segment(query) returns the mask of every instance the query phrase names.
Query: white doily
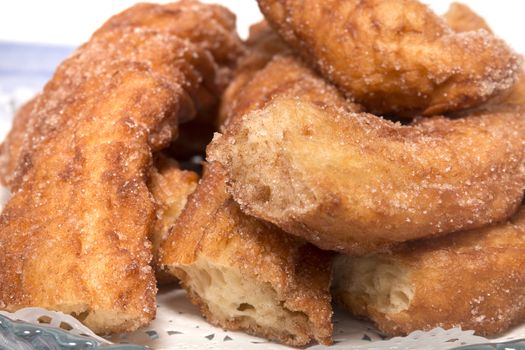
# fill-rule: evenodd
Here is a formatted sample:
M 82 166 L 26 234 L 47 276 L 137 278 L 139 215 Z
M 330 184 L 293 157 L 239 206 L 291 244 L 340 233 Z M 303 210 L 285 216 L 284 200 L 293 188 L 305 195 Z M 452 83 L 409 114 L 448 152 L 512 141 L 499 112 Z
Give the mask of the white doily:
M 225 331 L 207 323 L 200 315 L 196 307 L 189 303 L 183 289 L 164 289 L 159 291 L 158 297 L 157 319 L 147 328 L 133 333 L 112 337 L 111 341 L 118 342 L 123 341 L 146 345 L 156 349 L 216 349 L 249 350 L 256 349 L 283 350 L 291 348 L 238 332 Z M 387 340 L 369 323 L 354 319 L 341 310 L 336 310 L 334 321 L 334 345 L 329 348 L 334 350 L 347 349 L 359 350 L 370 349 L 384 350 L 389 349 L 448 349 L 467 344 L 473 344 L 487 342 L 486 338 L 475 336 L 470 332 L 464 332 L 459 329 L 446 330 L 436 329 L 430 332 L 416 332 L 406 337 L 394 338 Z M 307 348 L 311 350 L 329 349 L 325 346 L 315 345 Z
M 51 311 L 40 308 L 25 308 L 13 313 L 11 313 L 0 311 L 0 315 L 6 316 L 12 320 L 21 320 L 32 324 L 48 326 L 65 330 L 75 335 L 88 336 L 97 340 L 102 343 L 111 344 L 108 340 L 98 336 L 79 321 L 73 317 L 60 312 Z
M 67 324 L 69 331 L 77 335 L 89 335 L 102 342 L 127 343 L 145 345 L 157 350 L 209 349 L 248 350 L 287 350 L 291 348 L 238 332 L 225 331 L 209 324 L 201 317 L 196 307 L 190 304 L 186 297 L 184 290 L 176 287 L 162 289 L 159 293 L 157 300 L 158 305 L 157 318 L 148 326 L 132 333 L 115 335 L 107 340 L 96 336 L 86 327 L 69 315 L 37 308 L 23 309 L 13 314 L 0 312 L 8 318 L 21 320 L 35 324 L 42 324 L 42 319 L 47 326 L 59 327 L 63 324 Z M 446 330 L 438 328 L 428 332 L 417 331 L 406 337 L 398 337 L 386 339 L 369 323 L 354 319 L 340 309 L 335 311 L 334 345 L 330 347 L 316 345 L 306 348 L 310 350 L 330 349 L 335 350 L 413 350 L 427 349 L 432 350 L 444 350 L 464 345 L 515 340 L 525 336 L 525 326 L 517 328 L 502 337 L 492 340 L 473 335 L 473 331 L 463 331 L 457 328 Z

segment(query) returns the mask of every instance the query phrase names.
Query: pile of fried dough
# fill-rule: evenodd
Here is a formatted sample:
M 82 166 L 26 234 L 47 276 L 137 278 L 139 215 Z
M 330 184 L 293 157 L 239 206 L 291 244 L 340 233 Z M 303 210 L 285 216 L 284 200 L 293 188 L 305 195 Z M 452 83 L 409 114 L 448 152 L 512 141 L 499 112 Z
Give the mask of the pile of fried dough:
M 525 187 L 525 80 L 522 58 L 491 32 L 484 20 L 462 4 L 453 4 L 443 18 L 416 0 L 257 0 L 266 20 L 253 26 L 247 42 L 238 38 L 233 14 L 221 6 L 185 0 L 165 5 L 139 4 L 109 19 L 92 37 L 57 68 L 55 74 L 38 95 L 19 109 L 0 153 L 0 179 L 13 192 L 0 217 L 0 309 L 10 311 L 33 306 L 70 313 L 99 334 L 132 331 L 147 324 L 155 317 L 157 285 L 178 280 L 209 322 L 227 329 L 243 331 L 297 347 L 314 341 L 330 345 L 332 334 L 332 297 L 356 316 L 371 319 L 387 335 L 403 335 L 416 330 L 459 327 L 484 335 L 498 334 L 525 319 L 525 209 L 520 208 Z M 205 156 L 202 175 L 187 168 L 198 155 Z

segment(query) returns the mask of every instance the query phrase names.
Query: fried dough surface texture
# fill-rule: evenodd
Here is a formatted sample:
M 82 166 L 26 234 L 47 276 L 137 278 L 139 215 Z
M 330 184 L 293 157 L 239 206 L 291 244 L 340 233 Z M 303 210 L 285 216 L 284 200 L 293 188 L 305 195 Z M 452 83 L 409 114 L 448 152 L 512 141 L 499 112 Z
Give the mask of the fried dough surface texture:
M 516 215 L 507 222 L 481 229 L 458 233 L 437 239 L 419 241 L 402 245 L 391 252 L 359 258 L 340 256 L 334 266 L 334 296 L 355 314 L 372 319 L 380 329 L 390 335 L 404 335 L 416 330 L 430 330 L 436 327 L 448 328 L 460 327 L 464 330 L 475 330 L 477 334 L 488 336 L 499 334 L 525 319 L 525 212 L 523 206 Z
M 512 90 L 510 95 L 505 99 L 503 103 L 499 103 L 499 104 L 487 107 L 487 110 L 493 112 L 506 112 L 525 113 L 525 70 L 523 70 L 519 81 Z
M 268 59 L 267 66 L 251 74 L 249 81 L 245 81 L 246 76 L 238 76 L 234 78 L 231 86 L 236 86 L 240 79 L 243 85 L 235 96 L 225 98 L 224 102 L 230 102 L 228 122 L 225 127 L 242 117 L 249 112 L 260 109 L 269 103 L 275 98 L 285 96 L 299 101 L 305 100 L 324 108 L 342 109 L 349 112 L 361 112 L 363 107 L 350 101 L 339 94 L 335 87 L 326 83 L 311 71 L 303 66 L 295 57 L 287 54 L 277 54 Z M 226 92 L 231 92 L 230 87 Z
M 227 172 L 229 190 L 244 212 L 273 223 L 290 233 L 303 237 L 321 248 L 359 255 L 382 249 L 399 242 L 479 227 L 509 218 L 519 208 L 525 183 L 525 120 L 520 113 L 496 113 L 457 119 L 448 119 L 443 117 L 427 118 L 405 126 L 365 113 L 354 113 L 343 108 L 345 101 L 336 91 L 291 58 L 276 59 L 258 74 L 263 77 L 291 75 L 295 69 L 298 78 L 293 84 L 287 83 L 281 95 L 278 84 L 273 86 L 272 100 L 260 109 L 247 114 L 232 125 L 224 135 L 218 135 L 208 148 L 208 160 L 221 162 Z M 286 91 L 295 91 L 291 97 Z
M 513 88 L 508 96 L 498 101 L 491 102 L 481 106 L 472 110 L 462 111 L 454 114 L 453 117 L 463 117 L 471 115 L 477 115 L 491 113 L 525 113 L 525 69 L 522 73 L 518 82 Z
M 23 105 L 16 111 L 11 129 L 12 130 L 0 147 L 0 183 L 4 186 L 9 187 L 10 177 L 14 172 L 17 165 L 17 161 L 23 148 L 22 144 L 23 142 L 23 130 L 25 130 L 29 124 L 33 107 L 37 100 L 36 96 Z
M 34 102 L 26 125 L 21 129 L 14 128 L 8 138 L 20 140 L 16 169 L 7 181 L 13 193 L 0 218 L 0 309 L 11 311 L 30 306 L 37 306 L 72 314 L 81 320 L 96 333 L 103 334 L 133 330 L 148 323 L 155 315 L 155 280 L 151 264 L 151 243 L 146 238 L 154 226 L 155 208 L 153 198 L 146 185 L 152 162 L 152 152 L 167 146 L 176 135 L 178 120 L 192 118 L 201 103 L 199 99 L 201 89 L 220 90 L 217 78 L 226 71 L 233 48 L 217 43 L 240 43 L 228 18 L 234 17 L 222 7 L 203 5 L 195 1 L 184 1 L 173 5 L 138 5 L 110 19 L 94 36 L 59 67 L 54 76 Z
M 194 172 L 179 169 L 179 164 L 173 159 L 161 154 L 157 156 L 155 163 L 150 175 L 148 186 L 156 204 L 156 221 L 150 233 L 149 238 L 153 247 L 153 256 L 152 265 L 154 268 L 158 284 L 167 284 L 176 280 L 172 277 L 161 270 L 159 263 L 159 250 L 162 242 L 166 239 L 171 228 L 175 223 L 186 204 L 188 196 L 195 190 L 198 180 L 198 175 Z
M 443 17 L 447 23 L 454 31 L 459 33 L 464 32 L 477 31 L 481 29 L 485 30 L 489 33 L 493 33 L 491 29 L 486 22 L 481 16 L 476 13 L 466 5 L 461 3 L 452 3 L 447 11 Z
M 162 261 L 170 272 L 180 278 L 191 299 L 209 321 L 224 328 L 245 331 L 290 345 L 298 346 L 307 344 L 314 340 L 324 344 L 330 344 L 332 331 L 329 289 L 330 277 L 330 255 L 299 239 L 287 235 L 282 239 L 283 233 L 276 227 L 244 214 L 226 191 L 224 171 L 219 164 L 206 165 L 204 176 L 169 237 L 163 245 Z M 289 51 L 281 40 L 265 22 L 252 26 L 245 56 L 240 59 L 234 79 L 224 94 L 221 109 L 221 126 L 227 128 L 226 119 L 234 120 L 246 111 L 258 107 L 260 99 L 269 100 L 273 91 L 271 87 L 275 80 L 289 81 L 297 76 L 261 76 L 257 74 L 276 54 Z M 258 90 L 246 88 L 253 79 L 267 88 L 263 94 Z M 237 105 L 241 95 L 255 103 L 242 103 Z
M 508 95 L 501 96 L 475 108 L 459 111 L 450 115 L 454 117 L 463 117 L 476 114 L 497 113 L 520 113 L 525 112 L 525 68 L 522 63 L 522 67 L 518 82 L 513 86 Z M 467 6 L 460 3 L 452 3 L 448 11 L 444 16 L 444 18 L 454 31 L 461 32 L 465 32 L 483 29 L 491 33 L 493 32 L 484 19 Z
M 474 107 L 490 99 L 506 93 L 511 89 L 518 77 L 521 59 L 502 41 L 485 30 L 457 33 L 426 6 L 415 0 L 353 0 L 349 1 L 335 0 L 259 0 L 259 5 L 266 18 L 282 37 L 291 46 L 327 78 L 373 113 L 401 116 L 432 115 Z
M 275 56 L 279 54 L 287 54 L 290 50 L 274 30 L 270 27 L 265 20 L 251 26 L 249 37 L 246 42 L 246 52 L 239 60 L 238 66 L 234 74 L 234 78 L 223 95 L 221 105 L 218 121 L 218 126 L 226 126 L 229 118 L 234 115 L 239 115 L 237 104 L 245 100 L 242 96 L 244 92 L 244 89 L 253 78 L 256 73 L 266 66 L 267 63 Z M 273 82 L 269 78 L 268 82 Z
M 213 324 L 232 330 L 240 330 L 293 346 L 303 346 L 315 340 L 323 344 L 330 344 L 332 331 L 330 295 L 329 290 L 330 278 L 331 254 L 322 251 L 302 240 L 285 234 L 276 227 L 244 214 L 226 191 L 224 172 L 219 164 L 208 164 L 204 176 L 193 194 L 170 235 L 161 248 L 162 264 L 181 281 L 193 303 L 198 305 L 204 316 Z
M 110 76 L 111 72 L 115 71 L 118 64 L 127 62 L 144 66 L 162 75 L 158 79 L 165 79 L 169 74 L 184 90 L 179 98 L 183 100 L 184 111 L 178 114 L 178 122 L 186 122 L 197 116 L 193 122 L 203 122 L 212 124 L 219 98 L 232 76 L 232 70 L 244 48 L 235 32 L 235 18 L 232 13 L 217 5 L 204 5 L 192 0 L 184 0 L 162 6 L 144 3 L 136 5 L 110 19 L 94 33 L 90 41 L 59 66 L 53 78 L 44 88 L 43 95 L 24 109 L 25 118 L 16 117 L 12 129 L 2 145 L 0 156 L 0 168 L 5 169 L 3 183 L 14 190 L 31 164 L 31 152 L 47 135 L 57 128 L 65 117 L 67 105 L 54 102 L 78 89 L 97 77 L 102 85 Z M 150 133 L 154 150 L 160 149 L 173 140 L 175 135 L 169 134 L 175 127 L 164 123 Z M 172 48 L 158 50 L 163 40 Z M 164 64 L 171 59 L 173 64 Z M 50 94 L 58 98 L 49 99 Z M 168 122 L 174 118 L 165 118 Z

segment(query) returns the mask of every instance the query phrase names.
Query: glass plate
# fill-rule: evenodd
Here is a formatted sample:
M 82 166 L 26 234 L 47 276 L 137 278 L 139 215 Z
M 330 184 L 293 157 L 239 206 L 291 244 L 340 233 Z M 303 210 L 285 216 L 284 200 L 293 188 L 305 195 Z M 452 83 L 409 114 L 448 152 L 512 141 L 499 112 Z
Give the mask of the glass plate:
M 27 350 L 62 350 L 71 349 L 78 350 L 95 349 L 128 350 L 145 350 L 146 348 L 142 346 L 129 344 L 110 344 L 106 342 L 102 342 L 89 336 L 76 335 L 62 329 L 48 326 L 36 325 L 21 321 L 16 321 L 0 314 L 0 349 Z

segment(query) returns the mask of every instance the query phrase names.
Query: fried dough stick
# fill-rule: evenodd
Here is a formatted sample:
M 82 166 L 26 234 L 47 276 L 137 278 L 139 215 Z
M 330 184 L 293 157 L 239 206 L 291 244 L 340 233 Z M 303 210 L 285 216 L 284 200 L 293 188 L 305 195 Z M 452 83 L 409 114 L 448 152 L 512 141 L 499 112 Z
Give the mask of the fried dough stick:
M 238 66 L 235 72 L 235 78 L 226 90 L 223 96 L 221 106 L 221 111 L 218 126 L 224 125 L 229 115 L 238 115 L 240 111 L 236 104 L 243 103 L 250 99 L 244 98 L 243 89 L 247 87 L 255 74 L 263 68 L 277 55 L 284 55 L 290 53 L 290 49 L 283 41 L 277 33 L 271 28 L 267 22 L 264 20 L 250 27 L 250 34 L 246 44 L 248 49 L 246 54 L 240 58 Z M 453 30 L 459 32 L 463 32 L 481 29 L 482 28 L 491 33 L 492 32 L 484 20 L 467 6 L 459 3 L 453 3 L 444 17 Z
M 214 112 L 221 94 L 231 79 L 232 69 L 236 64 L 238 57 L 244 50 L 239 38 L 233 33 L 235 26 L 235 16 L 218 5 L 203 5 L 193 0 L 184 0 L 163 6 L 145 3 L 138 4 L 108 20 L 93 36 L 89 44 L 89 53 L 82 47 L 57 68 L 54 78 L 44 87 L 44 94 L 66 95 L 98 74 L 101 82 L 108 77 L 102 75 L 105 66 L 116 61 L 135 61 L 143 63 L 157 71 L 176 76 L 177 81 L 185 80 L 181 86 L 185 89 L 182 98 L 188 100 L 184 105 L 186 110 L 178 115 L 178 122 L 186 122 L 197 116 L 196 122 L 213 123 Z M 40 97 L 19 112 L 24 113 L 25 117 L 15 117 L 13 128 L 2 145 L 0 156 L 0 167 L 2 171 L 2 183 L 14 191 L 31 162 L 29 152 L 42 141 L 42 135 L 50 132 L 57 128 L 57 121 L 52 118 L 64 115 L 62 104 L 51 103 L 48 98 Z M 162 61 L 170 58 L 158 57 L 159 51 L 147 46 L 150 37 L 157 37 L 156 41 L 166 40 L 179 41 L 180 53 L 172 58 L 177 60 L 171 65 L 165 65 Z M 173 128 L 163 125 L 163 132 Z M 170 141 L 175 137 L 160 136 Z M 155 136 L 160 129 L 151 133 Z M 191 66 L 196 65 L 198 70 Z
M 518 82 L 514 85 L 509 94 L 493 100 L 477 108 L 458 112 L 453 114 L 456 117 L 478 114 L 509 112 L 520 113 L 525 112 L 525 74 L 522 66 Z M 492 33 L 491 29 L 482 17 L 473 11 L 466 5 L 459 3 L 452 3 L 444 18 L 451 27 L 457 32 L 462 32 L 473 31 L 481 29 L 485 30 L 490 33 Z
M 181 215 L 179 220 L 163 246 L 163 262 L 169 271 L 180 278 L 191 299 L 210 322 L 228 329 L 239 329 L 290 345 L 298 346 L 307 344 L 314 340 L 324 344 L 330 344 L 332 331 L 329 289 L 330 255 L 299 239 L 286 235 L 274 226 L 243 214 L 226 190 L 224 172 L 219 164 L 207 164 L 205 174 Z M 222 102 L 223 120 L 233 120 L 241 116 L 244 111 L 255 108 L 269 101 L 273 93 L 272 84 L 277 79 L 286 82 L 292 82 L 299 77 L 293 75 L 265 76 L 263 81 L 257 72 L 269 62 L 275 53 L 288 51 L 282 42 L 264 22 L 252 27 L 246 55 L 241 58 L 234 80 L 227 90 Z
M 484 30 L 457 33 L 426 6 L 415 0 L 324 0 L 258 0 L 261 10 L 270 23 L 291 46 L 327 78 L 373 113 L 401 116 L 431 115 L 471 108 L 509 91 L 517 80 L 520 70 L 520 58 L 503 42 Z
M 273 29 L 264 20 L 250 27 L 250 35 L 246 43 L 248 49 L 247 54 L 240 58 L 238 67 L 235 72 L 235 78 L 226 90 L 223 96 L 221 106 L 221 111 L 218 126 L 223 125 L 230 115 L 236 115 L 240 113 L 238 104 L 251 100 L 244 97 L 243 89 L 249 86 L 249 83 L 257 72 L 266 66 L 271 59 L 277 55 L 282 55 L 290 53 L 290 49 Z M 457 3 L 453 3 L 444 17 L 452 29 L 458 32 L 477 30 L 482 28 L 491 33 L 491 30 L 483 19 L 464 4 Z M 270 81 L 273 79 L 266 79 Z
M 158 284 L 167 284 L 175 281 L 172 275 L 167 274 L 160 268 L 159 259 L 159 250 L 162 242 L 166 239 L 171 228 L 172 228 L 187 202 L 188 196 L 195 190 L 198 180 L 198 175 L 194 172 L 180 169 L 178 164 L 175 160 L 160 153 L 157 158 L 151 172 L 148 183 L 148 187 L 154 199 L 156 206 L 156 221 L 150 233 L 149 238 L 153 247 L 153 259 L 151 264 L 154 268 Z
M 278 77 L 295 73 L 298 79 L 281 86 L 278 79 L 272 85 L 272 100 L 260 109 L 244 115 L 222 136 L 218 135 L 208 149 L 208 160 L 221 162 L 228 174 L 229 190 L 244 212 L 275 224 L 284 230 L 304 238 L 321 248 L 352 254 L 366 254 L 403 241 L 480 227 L 509 218 L 518 209 L 525 186 L 525 120 L 520 113 L 489 114 L 460 119 L 430 118 L 405 126 L 368 114 L 345 110 L 346 101 L 333 89 L 292 58 L 278 58 L 258 74 L 262 77 Z M 287 94 L 291 90 L 299 91 L 306 83 L 309 87 L 309 94 Z
M 226 192 L 224 172 L 219 164 L 207 164 L 203 177 L 161 250 L 162 262 L 170 273 L 179 278 L 193 303 L 198 305 L 203 315 L 213 324 L 232 330 L 241 330 L 294 346 L 306 345 L 314 339 L 323 344 L 330 344 L 332 332 L 330 294 L 330 253 L 324 252 L 298 238 L 286 235 L 273 225 L 262 222 L 241 212 L 237 205 Z
M 357 315 L 370 318 L 385 332 L 392 335 L 399 335 L 422 329 L 460 327 L 465 330 L 471 329 L 482 335 L 489 336 L 503 332 L 511 326 L 518 323 L 525 318 L 522 281 L 524 260 L 521 251 L 525 246 L 525 209 L 523 206 L 510 221 L 485 228 L 456 234 L 442 238 L 405 244 L 388 253 L 371 255 L 363 258 L 337 257 L 334 266 L 333 294 L 346 308 Z M 522 111 L 525 104 L 525 81 L 523 73 L 519 83 L 505 101 L 486 108 L 495 111 Z M 471 28 L 485 24 L 481 19 L 476 21 L 476 15 L 464 6 L 453 5 L 449 11 L 455 12 L 453 19 L 456 28 Z M 451 21 L 450 15 L 446 20 Z
M 22 139 L 16 167 L 10 182 L 13 193 L 0 218 L 0 309 L 12 311 L 29 306 L 38 306 L 75 315 L 98 334 L 133 330 L 148 323 L 155 315 L 155 279 L 150 265 L 152 244 L 146 239 L 154 224 L 155 207 L 152 196 L 146 185 L 152 162 L 152 153 L 168 145 L 175 136 L 178 120 L 192 118 L 201 103 L 199 99 L 201 88 L 220 91 L 217 78 L 227 66 L 225 58 L 235 51 L 238 43 L 233 24 L 233 17 L 225 8 L 203 5 L 195 1 L 185 1 L 170 5 L 138 5 L 109 20 L 106 25 L 59 67 L 53 78 L 37 98 L 25 130 L 12 130 L 10 137 Z M 233 46 L 215 46 L 219 42 L 231 42 Z
M 359 258 L 339 256 L 334 265 L 334 296 L 356 315 L 367 317 L 374 321 L 380 329 L 390 335 L 404 335 L 416 330 L 428 330 L 438 327 L 446 328 L 459 327 L 465 330 L 475 330 L 477 334 L 487 336 L 499 334 L 525 319 L 525 207 L 522 207 L 516 215 L 507 222 L 484 228 L 451 235 L 441 238 L 414 242 L 402 245 L 390 252 Z

